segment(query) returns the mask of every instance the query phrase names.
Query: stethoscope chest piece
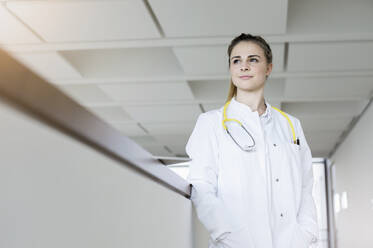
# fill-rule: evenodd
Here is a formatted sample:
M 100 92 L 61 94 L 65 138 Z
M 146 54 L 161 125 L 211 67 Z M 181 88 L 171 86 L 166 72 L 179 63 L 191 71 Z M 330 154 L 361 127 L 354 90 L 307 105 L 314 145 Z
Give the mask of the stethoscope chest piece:
M 227 134 L 229 135 L 234 142 L 241 150 L 250 152 L 255 151 L 256 145 L 255 139 L 253 137 L 251 133 L 247 130 L 243 124 L 235 120 L 229 119 L 227 119 L 225 125 Z
M 256 144 L 255 140 L 252 135 L 239 120 L 231 118 L 227 118 L 227 108 L 230 103 L 230 100 L 224 105 L 223 112 L 223 118 L 222 123 L 223 127 L 231 138 L 243 151 L 247 151 L 251 152 L 256 150 Z M 288 116 L 284 112 L 279 109 L 271 107 L 281 113 L 287 120 L 291 129 L 292 134 L 293 138 L 293 143 L 299 145 L 299 141 L 296 137 L 293 125 Z

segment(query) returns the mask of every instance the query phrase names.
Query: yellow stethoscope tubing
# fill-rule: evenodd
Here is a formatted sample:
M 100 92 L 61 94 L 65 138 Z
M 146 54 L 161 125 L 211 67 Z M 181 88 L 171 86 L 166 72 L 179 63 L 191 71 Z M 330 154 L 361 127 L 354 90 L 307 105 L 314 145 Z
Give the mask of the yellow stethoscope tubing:
M 225 124 L 225 122 L 232 121 L 236 122 L 242 126 L 244 129 L 244 127 L 241 122 L 236 119 L 230 118 L 231 119 L 227 119 L 226 110 L 229 104 L 230 104 L 230 100 L 229 102 L 228 100 L 224 106 L 223 113 L 223 119 L 222 124 L 224 129 L 228 132 L 227 127 Z M 282 111 L 281 110 L 277 108 L 272 106 L 272 108 L 276 110 L 284 116 L 288 122 L 290 126 L 293 138 L 294 145 L 295 143 L 296 145 L 297 141 L 295 133 L 294 127 L 290 119 L 287 114 Z
M 281 110 L 277 108 L 272 106 L 272 108 L 273 108 L 282 114 L 287 120 L 290 126 L 292 132 L 294 144 L 298 143 L 297 142 L 296 136 L 295 133 L 294 127 L 290 119 L 286 113 L 285 113 Z

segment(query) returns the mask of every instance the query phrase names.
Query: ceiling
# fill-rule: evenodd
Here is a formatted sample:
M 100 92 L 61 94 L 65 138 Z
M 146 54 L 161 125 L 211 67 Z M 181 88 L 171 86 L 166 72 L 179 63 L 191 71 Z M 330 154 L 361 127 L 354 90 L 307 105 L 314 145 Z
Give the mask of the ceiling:
M 302 124 L 314 157 L 324 157 L 328 155 L 361 112 L 372 96 L 373 86 L 373 1 L 359 0 L 263 0 L 259 1 L 247 0 L 224 1 L 206 0 L 202 1 L 192 0 L 62 0 L 36 1 L 0 0 L 0 45 L 36 72 L 57 86 L 108 123 L 133 139 L 156 156 L 185 156 L 185 145 L 199 114 L 222 106 L 227 95 L 229 77 L 226 52 L 229 41 L 235 36 L 243 32 L 262 35 L 270 43 L 274 56 L 274 70 L 267 82 L 265 96 L 270 103 L 299 118 Z

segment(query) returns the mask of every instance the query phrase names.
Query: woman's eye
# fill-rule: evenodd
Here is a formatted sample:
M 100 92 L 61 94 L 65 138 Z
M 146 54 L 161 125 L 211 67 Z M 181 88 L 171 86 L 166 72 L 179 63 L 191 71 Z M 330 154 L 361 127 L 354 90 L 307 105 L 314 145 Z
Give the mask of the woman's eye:
M 252 58 L 251 57 L 250 62 L 258 62 L 258 59 L 254 58 Z
M 234 64 L 236 64 L 239 60 L 236 59 L 231 62 Z

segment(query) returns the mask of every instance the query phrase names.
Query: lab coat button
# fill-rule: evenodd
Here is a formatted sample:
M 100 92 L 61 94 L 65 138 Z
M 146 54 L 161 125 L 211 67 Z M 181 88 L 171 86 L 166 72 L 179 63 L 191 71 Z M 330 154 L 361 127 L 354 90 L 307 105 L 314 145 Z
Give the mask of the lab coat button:
M 283 213 L 281 213 L 280 216 L 283 217 Z
M 276 178 L 276 182 L 279 182 L 279 178 Z
M 272 145 L 276 147 L 276 144 L 274 144 Z

